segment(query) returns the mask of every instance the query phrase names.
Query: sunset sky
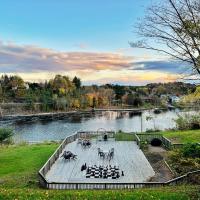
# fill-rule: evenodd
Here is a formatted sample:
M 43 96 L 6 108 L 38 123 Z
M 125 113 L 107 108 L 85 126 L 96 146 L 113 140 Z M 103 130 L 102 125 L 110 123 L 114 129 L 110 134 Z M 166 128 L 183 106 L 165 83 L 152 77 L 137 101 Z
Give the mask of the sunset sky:
M 165 56 L 153 52 L 131 48 L 129 42 L 137 40 L 137 36 L 133 31 L 138 18 L 144 17 L 146 7 L 150 5 L 151 0 L 141 0 L 137 1 L 131 0 L 103 0 L 99 1 L 93 0 L 8 0 L 0 2 L 0 74 L 16 74 L 28 81 L 43 81 L 53 77 L 56 74 L 64 74 L 72 77 L 76 75 L 80 77 L 84 84 L 93 84 L 116 83 L 128 85 L 142 85 L 152 82 L 166 82 L 176 80 L 183 71 L 185 66 L 172 62 Z

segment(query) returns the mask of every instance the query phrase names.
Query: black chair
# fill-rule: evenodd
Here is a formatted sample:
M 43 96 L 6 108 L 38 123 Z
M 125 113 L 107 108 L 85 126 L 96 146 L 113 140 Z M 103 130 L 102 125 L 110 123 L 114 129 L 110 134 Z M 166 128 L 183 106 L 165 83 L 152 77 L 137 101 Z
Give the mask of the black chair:
M 108 137 L 106 133 L 103 138 L 105 142 L 106 141 L 108 140 Z

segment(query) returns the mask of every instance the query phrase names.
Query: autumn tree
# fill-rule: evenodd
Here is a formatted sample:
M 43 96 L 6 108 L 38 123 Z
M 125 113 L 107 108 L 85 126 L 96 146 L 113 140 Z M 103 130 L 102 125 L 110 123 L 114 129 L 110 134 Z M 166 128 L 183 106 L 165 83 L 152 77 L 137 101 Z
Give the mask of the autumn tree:
M 61 96 L 63 96 L 67 94 L 72 92 L 75 88 L 73 83 L 72 82 L 69 78 L 70 77 L 60 75 L 56 75 L 55 78 L 50 80 L 49 83 L 54 92 L 60 95 Z
M 76 76 L 72 79 L 74 80 L 72 81 L 77 89 L 80 89 L 81 85 L 81 81 L 79 77 L 78 79 Z
M 192 74 L 200 74 L 200 0 L 163 0 L 148 8 L 144 19 L 139 20 L 139 22 L 135 29 L 138 34 L 141 38 L 141 40 L 132 42 L 131 46 L 135 48 L 142 48 L 157 51 L 165 54 L 171 58 L 177 61 L 182 61 L 188 63 L 188 69 L 186 70 L 192 71 Z
M 196 87 L 196 88 L 195 92 L 188 95 L 186 95 L 181 98 L 181 102 L 179 103 L 184 104 L 199 105 L 200 103 L 200 86 Z

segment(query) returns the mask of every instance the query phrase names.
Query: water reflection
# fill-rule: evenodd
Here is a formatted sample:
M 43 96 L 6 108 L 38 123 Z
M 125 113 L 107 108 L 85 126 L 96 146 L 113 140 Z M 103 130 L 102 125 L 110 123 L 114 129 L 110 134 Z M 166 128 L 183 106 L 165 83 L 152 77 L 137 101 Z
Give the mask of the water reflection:
M 62 139 L 78 130 L 96 130 L 101 127 L 107 130 L 122 130 L 128 132 L 138 132 L 145 131 L 148 129 L 158 129 L 163 130 L 176 127 L 174 119 L 178 118 L 177 117 L 177 113 L 181 115 L 186 112 L 180 112 L 179 110 L 162 112 L 160 114 L 156 114 L 151 110 L 149 111 L 145 111 L 136 115 L 132 112 L 115 112 L 117 111 L 90 112 L 79 114 L 73 114 L 67 117 L 58 120 L 38 121 L 18 123 L 15 123 L 11 125 L 14 128 L 15 132 L 14 138 L 16 142 L 23 141 L 39 141 L 54 140 L 58 140 Z M 191 111 L 188 113 L 196 113 L 196 111 Z

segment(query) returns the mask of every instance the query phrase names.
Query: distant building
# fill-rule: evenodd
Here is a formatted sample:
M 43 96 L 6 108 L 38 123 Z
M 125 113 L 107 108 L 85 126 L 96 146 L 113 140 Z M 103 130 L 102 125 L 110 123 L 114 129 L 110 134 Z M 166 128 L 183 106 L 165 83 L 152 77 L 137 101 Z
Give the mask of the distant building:
M 24 83 L 23 86 L 14 86 L 13 85 L 12 90 L 24 89 L 28 90 L 29 88 L 29 84 L 28 83 Z
M 180 101 L 180 97 L 179 97 L 175 95 L 171 96 L 169 98 L 170 103 L 178 103 Z
M 24 83 L 24 87 L 26 88 L 27 91 L 29 88 L 29 84 L 28 83 Z

